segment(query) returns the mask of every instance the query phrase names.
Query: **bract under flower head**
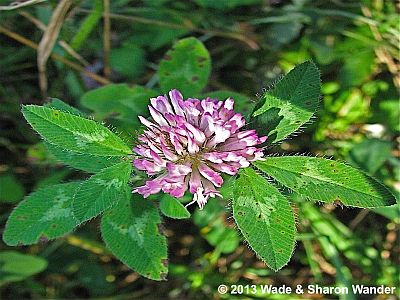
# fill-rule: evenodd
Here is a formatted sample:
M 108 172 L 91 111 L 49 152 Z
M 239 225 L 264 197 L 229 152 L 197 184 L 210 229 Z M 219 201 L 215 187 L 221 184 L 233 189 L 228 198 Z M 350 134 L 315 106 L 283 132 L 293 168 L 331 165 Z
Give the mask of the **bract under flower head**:
M 248 167 L 250 162 L 261 159 L 263 155 L 262 149 L 254 147 L 266 141 L 267 137 L 259 137 L 254 130 L 239 131 L 245 124 L 245 120 L 241 114 L 233 110 L 234 100 L 229 98 L 224 101 L 207 98 L 202 100 L 191 98 L 184 101 L 181 93 L 177 90 L 171 90 L 168 95 L 150 99 L 151 103 L 148 107 L 153 121 L 151 121 L 139 116 L 141 123 L 146 126 L 146 130 L 139 137 L 139 144 L 133 149 L 140 157 L 133 161 L 135 167 L 155 177 L 146 181 L 144 186 L 137 187 L 134 191 L 141 194 L 145 197 L 162 191 L 176 198 L 182 197 L 187 190 L 194 195 L 192 203 L 197 202 L 200 208 L 204 207 L 209 197 L 221 196 L 217 189 L 224 183 L 220 173 L 234 175 L 238 172 L 239 168 Z

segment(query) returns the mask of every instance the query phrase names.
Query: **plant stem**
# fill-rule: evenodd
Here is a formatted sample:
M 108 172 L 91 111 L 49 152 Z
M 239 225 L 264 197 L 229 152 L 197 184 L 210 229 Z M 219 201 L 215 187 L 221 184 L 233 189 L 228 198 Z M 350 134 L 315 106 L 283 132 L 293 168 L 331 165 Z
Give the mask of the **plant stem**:
M 110 51 L 111 47 L 110 38 L 110 32 L 111 28 L 110 19 L 110 1 L 108 0 L 104 0 L 104 27 L 103 36 L 104 58 L 104 73 L 105 77 L 109 79 L 111 75 L 110 60 Z

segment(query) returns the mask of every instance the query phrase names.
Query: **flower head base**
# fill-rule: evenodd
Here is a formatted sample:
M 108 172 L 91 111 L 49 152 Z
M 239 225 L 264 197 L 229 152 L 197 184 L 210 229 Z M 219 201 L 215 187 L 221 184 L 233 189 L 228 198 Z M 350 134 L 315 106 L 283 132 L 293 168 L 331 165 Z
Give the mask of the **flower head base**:
M 149 176 L 156 176 L 144 184 L 133 191 L 141 194 L 145 197 L 162 191 L 178 198 L 182 197 L 187 190 L 194 195 L 192 203 L 197 202 L 200 208 L 204 207 L 209 197 L 221 196 L 216 188 L 221 187 L 223 181 L 220 172 L 235 176 L 239 168 L 248 167 L 251 162 L 262 158 L 263 154 L 262 150 L 254 147 L 266 141 L 267 137 L 258 137 L 255 130 L 238 131 L 246 124 L 243 116 L 233 110 L 234 101 L 230 98 L 223 101 L 208 98 L 201 100 L 190 98 L 184 101 L 180 91 L 172 90 L 168 95 L 150 99 L 149 111 L 154 122 L 149 121 L 139 115 L 140 122 L 148 128 L 139 137 L 139 143 L 133 150 L 141 157 L 134 160 L 134 164 L 137 169 L 145 171 Z

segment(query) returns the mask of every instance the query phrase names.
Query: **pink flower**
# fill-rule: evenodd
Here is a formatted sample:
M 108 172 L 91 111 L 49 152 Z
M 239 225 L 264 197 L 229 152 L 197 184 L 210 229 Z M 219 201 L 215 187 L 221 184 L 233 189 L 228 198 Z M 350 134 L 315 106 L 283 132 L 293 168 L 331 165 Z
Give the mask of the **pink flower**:
M 266 141 L 267 137 L 259 137 L 254 130 L 239 131 L 245 124 L 245 120 L 242 115 L 233 110 L 234 100 L 230 98 L 223 101 L 208 98 L 201 100 L 190 98 L 185 101 L 178 90 L 171 90 L 168 95 L 150 99 L 149 110 L 152 118 L 151 122 L 139 115 L 140 122 L 148 128 L 139 137 L 139 144 L 133 149 L 140 157 L 132 161 L 135 167 L 146 172 L 150 176 L 156 176 L 133 191 L 141 194 L 145 197 L 162 191 L 176 198 L 182 197 L 187 190 L 194 195 L 192 203 L 197 202 L 200 208 L 204 207 L 209 197 L 221 196 L 217 189 L 223 185 L 223 179 L 220 174 L 222 172 L 234 176 L 240 168 L 248 167 L 250 162 L 261 159 L 263 155 L 262 149 L 254 147 Z

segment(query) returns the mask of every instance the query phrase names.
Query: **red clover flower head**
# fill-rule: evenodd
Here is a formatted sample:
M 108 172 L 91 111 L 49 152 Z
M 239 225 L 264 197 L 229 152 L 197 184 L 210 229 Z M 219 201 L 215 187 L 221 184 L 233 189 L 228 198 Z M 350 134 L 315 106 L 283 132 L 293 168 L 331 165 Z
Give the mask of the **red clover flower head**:
M 192 203 L 197 202 L 201 210 L 204 206 L 209 197 L 221 196 L 217 189 L 224 183 L 220 173 L 235 175 L 240 168 L 248 167 L 252 161 L 263 159 L 263 151 L 256 146 L 266 141 L 267 137 L 259 137 L 255 130 L 239 130 L 246 124 L 243 116 L 233 110 L 234 100 L 229 98 L 224 101 L 208 98 L 202 100 L 191 98 L 184 101 L 181 93 L 177 90 L 170 90 L 168 99 L 166 95 L 150 99 L 152 105 L 148 106 L 153 122 L 139 116 L 141 123 L 146 126 L 146 130 L 138 137 L 139 143 L 133 150 L 140 156 L 132 161 L 136 168 L 144 171 L 153 178 L 146 181 L 145 185 L 136 188 L 133 192 L 137 192 L 145 197 L 162 191 L 176 198 L 182 197 L 187 190 L 194 195 Z

